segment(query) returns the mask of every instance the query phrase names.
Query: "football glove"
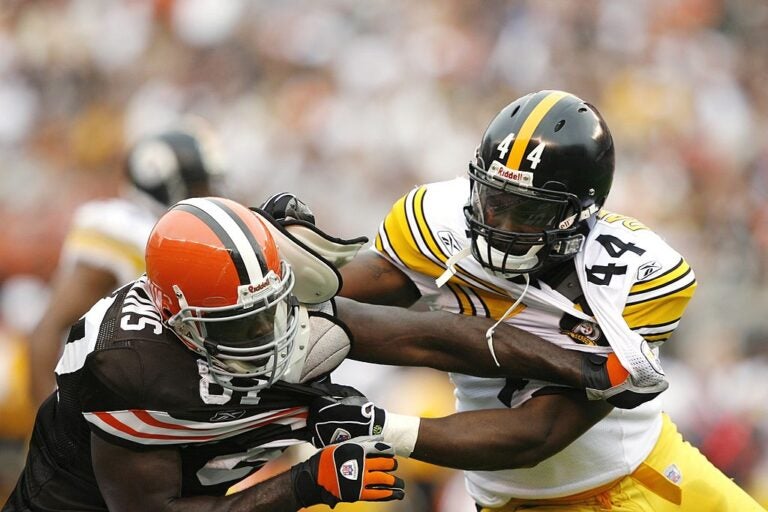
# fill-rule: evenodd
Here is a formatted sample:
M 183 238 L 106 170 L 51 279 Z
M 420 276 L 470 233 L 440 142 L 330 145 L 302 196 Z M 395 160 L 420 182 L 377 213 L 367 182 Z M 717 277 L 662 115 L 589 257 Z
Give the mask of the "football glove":
M 587 397 L 591 400 L 605 400 L 613 406 L 624 409 L 632 409 L 656 397 L 668 388 L 668 382 L 663 379 L 656 384 L 642 387 L 635 385 L 630 374 L 621 364 L 616 354 L 611 353 L 606 356 L 594 354 L 584 354 L 582 361 L 582 378 Z
M 404 481 L 390 473 L 398 469 L 392 446 L 375 439 L 365 441 L 357 442 L 348 442 L 328 447 L 318 452 L 307 460 L 292 467 L 291 474 L 294 494 L 298 504 L 307 507 L 317 504 L 324 504 L 333 508 L 339 502 L 402 500 L 404 496 Z
M 377 407 L 364 396 L 327 397 L 318 397 L 311 403 L 307 422 L 307 426 L 311 434 L 311 440 L 314 445 L 319 448 L 346 441 L 353 438 L 382 435 L 386 419 L 386 410 Z
M 298 220 L 310 223 L 315 225 L 315 218 L 313 213 L 307 204 L 291 193 L 286 192 L 276 194 L 267 199 L 259 208 L 267 213 L 275 220 Z

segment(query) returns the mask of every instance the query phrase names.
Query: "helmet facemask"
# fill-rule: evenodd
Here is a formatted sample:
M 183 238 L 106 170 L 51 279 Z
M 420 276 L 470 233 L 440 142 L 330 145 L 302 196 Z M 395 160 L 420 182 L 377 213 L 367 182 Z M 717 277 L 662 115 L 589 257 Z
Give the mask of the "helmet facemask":
M 283 261 L 281 265 L 281 277 L 271 270 L 261 283 L 238 286 L 238 302 L 232 305 L 217 307 L 195 307 L 188 304 L 182 290 L 177 286 L 173 286 L 180 308 L 179 312 L 171 317 L 167 323 L 182 340 L 195 351 L 204 355 L 211 375 L 215 382 L 226 388 L 238 391 L 249 391 L 267 388 L 282 377 L 289 365 L 298 329 L 299 303 L 291 293 L 294 283 L 294 275 L 288 264 Z M 235 380 L 241 382 L 245 379 L 251 379 L 249 384 L 234 384 Z
M 513 183 L 481 168 L 475 162 L 471 162 L 469 170 L 471 185 L 470 202 L 463 208 L 471 240 L 473 256 L 483 267 L 499 277 L 510 278 L 521 274 L 534 273 L 542 269 L 545 264 L 565 261 L 573 257 L 582 247 L 585 237 L 584 221 L 598 210 L 595 204 L 583 210 L 578 197 L 562 190 L 562 185 L 556 182 L 548 183 L 542 188 Z

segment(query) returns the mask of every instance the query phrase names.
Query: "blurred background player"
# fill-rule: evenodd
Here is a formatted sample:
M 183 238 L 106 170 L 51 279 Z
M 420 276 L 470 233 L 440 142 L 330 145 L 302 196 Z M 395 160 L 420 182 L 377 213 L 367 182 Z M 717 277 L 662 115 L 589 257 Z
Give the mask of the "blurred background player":
M 54 387 L 53 371 L 69 327 L 100 298 L 144 272 L 144 249 L 150 232 L 154 224 L 167 207 L 185 198 L 211 195 L 220 187 L 224 172 L 214 135 L 200 124 L 143 137 L 126 154 L 124 166 L 125 181 L 119 197 L 93 200 L 82 205 L 76 211 L 62 249 L 60 263 L 52 283 L 48 305 L 36 327 L 29 336 L 32 401 L 39 404 Z

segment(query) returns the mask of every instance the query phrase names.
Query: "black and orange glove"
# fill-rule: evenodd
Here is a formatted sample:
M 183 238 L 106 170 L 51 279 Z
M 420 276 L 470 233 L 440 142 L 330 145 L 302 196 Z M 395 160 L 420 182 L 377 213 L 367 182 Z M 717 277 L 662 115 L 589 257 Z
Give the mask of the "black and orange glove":
M 590 400 L 605 400 L 613 406 L 624 409 L 631 409 L 655 398 L 668 388 L 668 382 L 664 379 L 651 386 L 637 386 L 628 371 L 623 367 L 615 353 L 610 353 L 606 355 L 590 354 L 584 353 L 582 365 L 582 378 L 587 396 Z
M 393 448 L 387 444 L 373 439 L 359 442 L 351 441 L 324 448 L 306 461 L 292 467 L 291 472 L 294 494 L 298 504 L 303 507 L 324 503 L 332 508 L 339 502 L 402 500 L 404 496 L 404 481 L 390 473 L 398 469 Z

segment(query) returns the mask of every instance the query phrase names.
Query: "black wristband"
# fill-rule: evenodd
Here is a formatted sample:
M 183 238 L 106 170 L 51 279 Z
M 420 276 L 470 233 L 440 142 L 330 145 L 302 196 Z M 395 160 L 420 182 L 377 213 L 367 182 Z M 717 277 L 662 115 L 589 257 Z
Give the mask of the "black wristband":
M 582 353 L 582 363 L 581 367 L 582 375 L 582 383 L 584 388 L 602 390 L 609 389 L 611 385 L 607 370 L 605 366 L 607 359 L 605 356 L 589 353 Z
M 319 461 L 315 456 L 306 461 L 295 465 L 291 469 L 291 478 L 293 487 L 293 491 L 296 502 L 303 508 L 322 503 L 321 491 L 316 482 L 315 474 L 317 473 L 317 468 L 313 469 L 312 465 L 318 466 Z

